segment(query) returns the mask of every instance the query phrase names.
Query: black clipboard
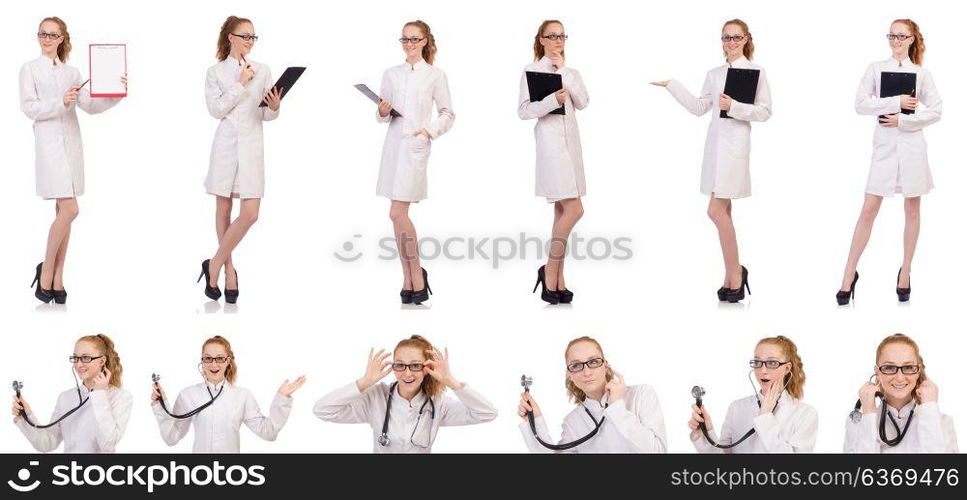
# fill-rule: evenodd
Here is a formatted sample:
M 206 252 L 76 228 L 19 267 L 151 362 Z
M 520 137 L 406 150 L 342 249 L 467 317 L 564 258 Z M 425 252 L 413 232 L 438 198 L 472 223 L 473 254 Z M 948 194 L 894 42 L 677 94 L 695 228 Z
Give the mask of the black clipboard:
M 761 70 L 744 68 L 732 68 L 728 68 L 724 91 L 723 92 L 735 101 L 747 104 L 754 104 Z M 727 110 L 720 110 L 720 118 L 733 118 L 727 115 Z
M 284 98 L 305 71 L 307 67 L 288 67 L 279 78 L 272 89 L 281 88 L 281 95 L 280 99 Z M 260 103 L 259 107 L 266 107 L 267 105 L 264 100 Z
M 916 96 L 916 73 L 906 72 L 881 72 L 880 93 L 879 97 L 884 98 L 905 95 Z M 901 114 L 913 114 L 915 110 L 901 109 Z
M 363 84 L 357 84 L 353 86 L 355 88 L 374 103 L 379 104 L 380 98 L 377 94 L 370 89 L 367 85 Z M 391 108 L 390 115 L 391 117 L 396 118 L 403 116 L 394 109 Z
M 541 101 L 549 95 L 555 93 L 563 88 L 562 75 L 558 73 L 550 73 L 527 71 L 526 78 L 529 94 L 529 99 L 532 103 Z M 566 115 L 565 108 L 566 107 L 562 106 L 548 113 L 553 114 Z

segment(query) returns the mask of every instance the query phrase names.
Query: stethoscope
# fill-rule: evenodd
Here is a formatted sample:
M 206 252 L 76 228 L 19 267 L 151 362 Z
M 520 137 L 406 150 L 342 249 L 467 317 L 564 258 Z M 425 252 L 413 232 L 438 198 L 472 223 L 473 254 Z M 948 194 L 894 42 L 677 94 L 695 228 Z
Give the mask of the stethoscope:
M 388 436 L 388 431 L 391 407 L 393 395 L 396 391 L 398 386 L 398 382 L 394 382 L 391 386 L 386 401 L 386 409 L 382 426 L 381 434 L 377 439 L 378 444 L 385 447 L 390 444 L 390 440 Z M 411 435 L 410 441 L 413 445 L 421 448 L 425 448 L 429 447 L 429 443 L 426 445 L 418 444 L 413 441 L 413 437 L 420 426 L 421 418 L 428 403 L 430 406 L 430 414 L 431 424 L 435 417 L 435 404 L 430 396 L 427 394 L 426 399 L 420 407 L 416 424 Z
M 736 441 L 727 445 L 720 444 L 713 440 L 710 435 L 704 422 L 700 422 L 699 427 L 708 443 L 713 446 L 720 449 L 729 449 L 737 446 L 752 436 L 756 431 L 754 427 L 749 429 L 745 434 Z M 705 390 L 700 386 L 694 386 L 691 392 L 692 396 L 695 400 L 696 406 L 702 409 L 702 398 L 705 394 Z M 762 403 L 759 393 L 756 389 L 751 377 L 754 369 L 749 371 L 748 378 L 754 390 L 757 406 L 761 409 Z M 784 384 L 783 391 L 786 388 L 791 380 L 791 376 Z M 778 408 L 778 400 L 775 407 Z M 773 413 L 775 412 L 775 408 L 773 408 Z
M 65 419 L 73 414 L 77 411 L 89 401 L 89 397 L 82 397 L 79 381 L 77 377 L 76 373 L 73 369 L 71 370 L 75 380 L 75 384 L 78 397 L 78 402 L 77 406 L 68 411 L 52 422 L 45 425 L 37 424 L 31 421 L 23 407 L 19 411 L 20 417 L 28 424 L 33 427 L 39 429 L 43 429 L 55 426 Z M 23 387 L 23 383 L 15 380 L 12 384 L 12 387 L 18 400 L 21 398 L 21 391 Z
M 586 435 L 573 441 L 567 443 L 555 444 L 545 442 L 538 434 L 536 427 L 533 411 L 527 411 L 526 414 L 530 428 L 537 442 L 548 449 L 559 451 L 566 450 L 576 447 L 586 442 L 595 436 L 605 421 L 605 416 L 598 422 L 587 407 L 583 407 L 589 417 L 595 425 L 593 429 Z M 521 385 L 528 394 L 530 387 L 533 383 L 533 379 L 522 374 L 521 379 Z M 606 409 L 609 404 L 604 404 Z
M 910 427 L 914 416 L 914 409 L 911 409 L 907 422 L 901 431 L 898 423 L 892 414 L 888 412 L 887 406 L 883 392 L 876 392 L 875 397 L 880 399 L 880 415 L 878 429 L 880 440 L 889 447 L 894 447 L 901 443 Z M 849 416 L 853 423 L 859 423 L 862 419 L 862 411 L 861 413 L 862 402 L 858 399 L 854 407 Z M 891 439 L 887 438 L 886 433 L 886 421 L 889 420 L 895 429 L 896 436 Z M 872 375 L 870 380 L 871 382 L 876 375 Z
M 185 419 L 190 418 L 211 406 L 224 390 L 227 381 L 223 381 L 222 384 L 217 393 L 213 394 L 208 384 L 207 380 L 205 380 L 205 386 L 210 396 L 210 400 L 202 405 L 186 413 L 178 415 L 172 413 L 168 409 L 164 400 L 164 397 L 159 397 L 158 400 L 162 409 L 171 417 L 177 419 Z M 161 394 L 161 389 L 159 383 L 161 376 L 153 373 L 151 377 L 152 378 L 152 382 Z

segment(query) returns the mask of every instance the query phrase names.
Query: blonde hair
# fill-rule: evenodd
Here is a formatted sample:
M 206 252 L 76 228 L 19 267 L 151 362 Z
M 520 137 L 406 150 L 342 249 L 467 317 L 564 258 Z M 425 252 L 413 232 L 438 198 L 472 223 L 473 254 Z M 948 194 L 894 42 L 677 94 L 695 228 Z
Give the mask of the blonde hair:
M 418 349 L 423 355 L 425 359 L 428 359 L 427 354 L 428 351 L 433 352 L 434 348 L 430 342 L 425 338 L 419 335 L 413 335 L 410 337 L 400 341 L 394 349 L 394 357 L 397 350 L 406 347 Z M 440 394 L 444 391 L 444 385 L 434 378 L 426 374 L 421 384 L 421 390 L 430 398 L 434 397 Z
M 202 350 L 209 344 L 216 344 L 222 346 L 225 350 L 229 358 L 228 365 L 225 370 L 225 379 L 230 383 L 234 384 L 237 376 L 238 370 L 234 354 L 232 350 L 231 345 L 228 340 L 221 336 L 217 335 L 208 339 L 203 343 Z
M 113 342 L 109 337 L 103 334 L 97 334 L 95 335 L 89 335 L 80 337 L 76 342 L 88 342 L 95 346 L 105 358 L 104 368 L 111 373 L 109 382 L 109 386 L 114 387 L 121 387 L 121 380 L 123 369 L 120 359 Z
M 405 23 L 403 28 L 410 26 L 418 27 L 423 33 L 427 41 L 426 45 L 423 47 L 421 55 L 424 60 L 427 64 L 432 65 L 434 61 L 437 48 L 434 37 L 428 24 L 421 20 L 417 20 Z
M 534 52 L 534 60 L 537 61 L 543 58 L 545 54 L 544 46 L 541 44 L 540 40 L 548 26 L 552 24 L 560 24 L 563 30 L 563 23 L 557 20 L 546 20 L 541 23 L 538 29 L 537 33 L 534 38 L 534 44 L 533 48 Z M 562 49 L 561 57 L 564 57 L 564 52 Z
M 875 364 L 879 366 L 880 359 L 882 352 L 888 345 L 896 343 L 905 345 L 911 347 L 915 354 L 917 362 L 920 368 L 915 386 L 913 391 L 913 395 L 918 405 L 921 403 L 917 390 L 924 379 L 926 379 L 925 366 L 917 343 L 910 337 L 901 333 L 896 333 L 883 339 L 877 348 Z
M 565 387 L 570 401 L 577 403 L 582 403 L 586 400 L 587 396 L 585 392 L 577 387 L 566 374 L 565 379 Z M 602 359 L 606 359 L 604 356 L 603 350 L 599 342 L 595 339 L 588 336 L 583 336 L 570 341 L 567 346 L 564 354 L 566 363 L 568 362 L 567 355 L 570 348 L 578 343 L 585 342 L 593 344 L 601 354 Z M 606 382 L 610 382 L 613 378 L 613 374 L 610 368 L 608 368 L 605 377 Z
M 58 45 L 56 53 L 58 58 L 62 63 L 66 63 L 72 48 L 70 37 L 66 24 L 63 20 L 55 16 L 47 17 L 42 20 L 39 26 L 46 22 L 52 22 L 57 24 L 62 33 L 63 37 L 62 44 Z
M 779 335 L 779 336 L 763 338 L 756 345 L 769 344 L 774 345 L 782 349 L 784 355 L 791 364 L 791 371 L 784 377 L 783 382 L 786 387 L 786 391 L 792 396 L 797 399 L 802 399 L 804 394 L 804 386 L 806 378 L 803 367 L 803 363 L 798 353 L 797 347 L 793 341 L 785 336 Z
M 898 19 L 893 21 L 891 24 L 901 23 L 907 26 L 914 36 L 914 40 L 908 49 L 908 56 L 914 64 L 920 65 L 922 64 L 925 52 L 925 42 L 918 25 L 912 19 Z
M 240 25 L 246 23 L 253 24 L 249 19 L 233 16 L 229 16 L 223 23 L 218 38 L 216 56 L 219 61 L 223 61 L 229 56 L 231 49 L 231 45 L 228 36 Z
M 752 35 L 747 24 L 740 19 L 733 19 L 723 23 L 722 32 L 728 25 L 733 25 L 737 26 L 742 30 L 746 37 L 746 43 L 743 47 L 743 56 L 750 61 L 752 60 L 755 48 Z M 723 54 L 728 55 L 723 48 Z

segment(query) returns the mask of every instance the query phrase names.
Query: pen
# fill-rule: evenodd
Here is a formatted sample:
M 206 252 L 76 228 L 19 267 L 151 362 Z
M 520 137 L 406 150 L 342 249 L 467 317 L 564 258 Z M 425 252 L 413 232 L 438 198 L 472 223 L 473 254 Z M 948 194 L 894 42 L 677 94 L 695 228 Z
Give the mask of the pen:
M 90 78 L 87 79 L 87 80 L 83 82 L 79 87 L 78 85 L 78 90 L 82 88 L 89 82 L 90 82 Z

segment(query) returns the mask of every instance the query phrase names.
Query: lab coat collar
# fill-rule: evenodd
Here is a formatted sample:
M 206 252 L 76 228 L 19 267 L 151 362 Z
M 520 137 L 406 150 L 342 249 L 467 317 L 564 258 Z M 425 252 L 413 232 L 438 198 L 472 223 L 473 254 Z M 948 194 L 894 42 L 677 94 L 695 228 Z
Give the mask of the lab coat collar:
M 912 68 L 916 66 L 908 56 L 901 61 L 899 61 L 892 57 L 887 61 L 892 67 L 899 68 Z
M 554 65 L 553 62 L 549 57 L 545 55 L 538 61 L 543 65 L 551 72 L 556 71 L 553 69 Z M 565 66 L 560 66 L 557 70 L 561 70 Z M 566 61 L 565 64 L 566 67 Z
M 217 393 L 220 389 L 222 387 L 227 383 L 227 379 L 221 382 L 221 383 L 216 385 L 211 383 L 206 380 L 203 385 L 210 389 L 213 393 Z
M 421 390 L 418 394 L 413 397 L 411 401 L 407 401 L 400 393 L 399 385 L 397 385 L 396 389 L 391 396 L 398 399 L 405 405 L 415 408 L 420 408 L 426 399 L 426 394 Z
M 415 71 L 423 70 L 431 66 L 422 58 L 411 67 L 408 62 L 404 62 L 404 66 L 408 69 Z
M 223 62 L 224 64 L 228 64 L 234 67 L 240 67 L 241 61 L 233 56 L 229 54 Z M 246 57 L 246 61 L 250 64 L 254 65 L 254 61 L 250 57 Z
M 745 68 L 751 66 L 751 62 L 744 56 L 740 56 L 740 57 L 731 63 L 726 63 L 727 67 Z
M 589 398 L 586 397 L 583 405 L 587 408 L 591 410 L 598 410 L 602 411 L 608 406 L 610 393 L 606 392 L 600 401 Z
M 905 418 L 911 414 L 916 404 L 916 400 L 911 398 L 911 401 L 899 409 L 897 409 L 887 404 L 887 411 L 891 414 L 896 418 L 902 419 Z M 885 402 L 882 404 L 886 404 Z
M 44 55 L 42 55 L 36 59 L 35 62 L 44 68 L 53 68 L 57 66 L 61 66 L 65 65 L 61 61 L 50 58 Z

